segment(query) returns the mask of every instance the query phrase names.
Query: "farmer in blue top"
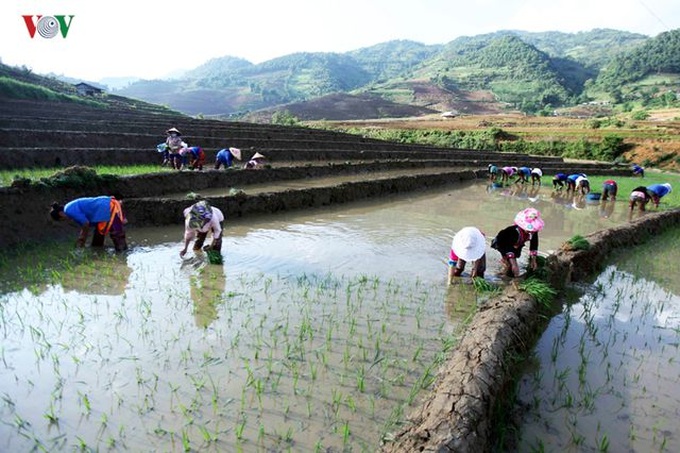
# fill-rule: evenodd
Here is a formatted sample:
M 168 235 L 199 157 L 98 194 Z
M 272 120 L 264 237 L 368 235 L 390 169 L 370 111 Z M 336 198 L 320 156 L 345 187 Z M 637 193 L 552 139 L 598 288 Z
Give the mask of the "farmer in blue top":
M 574 191 L 575 193 L 576 187 L 576 182 L 578 178 L 584 177 L 585 179 L 586 175 L 583 173 L 579 173 L 577 174 L 571 174 L 568 176 L 566 181 L 567 185 L 567 191 Z
M 233 148 L 223 149 L 217 153 L 214 167 L 217 171 L 223 164 L 227 169 L 233 165 L 233 159 L 241 160 L 241 154 L 240 149 L 231 147 Z
M 654 184 L 647 187 L 647 192 L 651 195 L 652 201 L 658 209 L 660 198 L 666 195 L 672 191 L 672 187 L 670 183 L 663 184 Z
M 553 184 L 553 188 L 556 189 L 559 187 L 561 190 L 563 188 L 565 183 L 567 180 L 567 175 L 564 173 L 557 173 L 553 178 L 552 182 Z
M 527 167 L 519 167 L 517 173 L 517 178 L 514 183 L 520 183 L 525 184 L 523 183 L 528 182 L 531 172 L 531 168 Z
M 644 168 L 636 164 L 635 163 L 632 167 L 632 170 L 633 176 L 639 176 L 644 178 Z
M 126 237 L 123 225 L 127 222 L 123 213 L 120 201 L 110 196 L 100 196 L 98 197 L 88 197 L 75 199 L 63 206 L 55 202 L 51 206 L 50 216 L 55 220 L 60 221 L 70 219 L 80 226 L 81 230 L 76 243 L 77 247 L 84 247 L 89 231 L 90 224 L 95 224 L 95 229 L 92 241 L 92 247 L 102 247 L 107 233 L 111 238 L 117 251 L 127 250 Z

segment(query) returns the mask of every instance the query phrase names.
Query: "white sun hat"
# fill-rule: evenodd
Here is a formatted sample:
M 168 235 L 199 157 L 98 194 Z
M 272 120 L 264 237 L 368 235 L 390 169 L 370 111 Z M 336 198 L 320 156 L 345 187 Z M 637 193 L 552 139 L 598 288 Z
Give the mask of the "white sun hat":
M 480 258 L 485 254 L 486 248 L 486 241 L 484 236 L 480 230 L 474 227 L 465 227 L 458 232 L 453 238 L 451 247 L 455 254 L 461 259 L 465 261 L 474 261 Z

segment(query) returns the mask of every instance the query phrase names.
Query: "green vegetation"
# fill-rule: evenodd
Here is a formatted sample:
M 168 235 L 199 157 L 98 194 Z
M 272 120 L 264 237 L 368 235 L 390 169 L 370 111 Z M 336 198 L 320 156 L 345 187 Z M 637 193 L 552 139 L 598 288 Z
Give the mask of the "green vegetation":
M 79 103 L 91 106 L 102 107 L 106 104 L 89 99 L 86 99 L 75 95 L 65 94 L 43 86 L 17 80 L 4 76 L 0 76 L 0 97 L 5 97 L 13 99 L 27 99 L 38 100 L 57 101 Z
M 220 265 L 224 263 L 222 254 L 218 251 L 214 250 L 208 250 L 206 253 L 208 260 L 209 264 Z
M 536 278 L 527 278 L 526 280 L 520 283 L 519 288 L 536 299 L 538 303 L 548 308 L 557 295 L 557 291 L 554 289 L 547 283 Z
M 485 293 L 490 293 L 491 295 L 495 295 L 501 293 L 501 289 L 498 285 L 494 284 L 483 278 L 479 277 L 472 278 L 472 283 L 475 290 L 478 293 L 484 294 Z
M 622 155 L 626 148 L 622 137 L 616 134 L 605 135 L 600 141 L 594 141 L 583 139 L 575 141 L 552 140 L 546 141 L 528 141 L 508 133 L 498 128 L 492 128 L 481 130 L 432 130 L 353 128 L 342 128 L 341 131 L 366 137 L 402 143 L 421 144 L 450 148 L 477 150 L 489 150 L 537 155 L 560 156 L 577 159 L 611 161 L 615 161 Z
M 575 235 L 567 241 L 567 243 L 571 250 L 586 250 L 590 249 L 590 244 L 587 239 L 580 235 Z
M 155 165 L 116 166 L 104 165 L 92 167 L 78 167 L 78 168 L 91 170 L 91 172 L 87 170 L 68 176 L 63 168 L 40 168 L 26 169 L 4 170 L 0 170 L 0 187 L 4 187 L 12 185 L 25 186 L 42 182 L 46 184 L 60 184 L 67 183 L 69 180 L 77 183 L 78 181 L 72 178 L 89 180 L 94 181 L 94 173 L 99 177 L 106 178 L 113 176 L 123 176 L 144 174 L 177 171 Z
M 287 110 L 280 110 L 273 114 L 271 122 L 276 125 L 296 126 L 300 125 L 299 119 Z

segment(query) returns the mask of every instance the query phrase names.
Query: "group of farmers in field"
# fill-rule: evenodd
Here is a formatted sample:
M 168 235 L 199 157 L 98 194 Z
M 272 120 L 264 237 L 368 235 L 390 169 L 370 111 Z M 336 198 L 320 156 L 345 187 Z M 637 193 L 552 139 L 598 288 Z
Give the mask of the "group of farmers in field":
M 517 259 L 520 257 L 525 244 L 529 242 L 529 268 L 535 271 L 537 267 L 537 260 L 539 241 L 539 232 L 544 228 L 544 222 L 539 211 L 534 208 L 529 207 L 516 214 L 513 224 L 499 231 L 491 241 L 491 247 L 501 254 L 501 275 L 515 278 L 521 276 Z M 452 239 L 448 262 L 449 266 L 448 279 L 450 285 L 455 278 L 462 275 L 468 261 L 472 266 L 470 277 L 484 277 L 486 266 L 486 238 L 483 232 L 475 227 L 470 226 L 461 229 Z M 510 178 L 517 174 L 514 184 L 523 184 L 528 183 L 541 185 L 542 170 L 538 168 L 522 167 L 499 167 L 492 164 L 488 166 L 489 181 L 500 186 L 507 182 L 511 184 Z M 660 199 L 673 190 L 669 183 L 635 187 L 629 197 L 629 208 L 631 212 L 636 206 L 643 212 L 650 201 L 658 208 Z M 559 173 L 554 176 L 552 181 L 554 190 L 561 191 L 566 187 L 567 193 L 586 195 L 591 192 L 590 183 L 585 173 L 570 174 Z M 605 201 L 615 201 L 618 189 L 617 182 L 611 178 L 603 182 L 601 197 Z M 632 169 L 634 176 L 644 177 L 644 169 L 635 164 Z
M 505 166 L 501 167 L 492 164 L 488 165 L 489 181 L 500 186 L 506 183 L 511 183 L 510 178 L 516 174 L 515 184 L 524 184 L 530 181 L 532 186 L 541 184 L 542 170 L 538 168 Z M 643 212 L 650 201 L 658 208 L 661 198 L 673 190 L 669 183 L 664 184 L 654 184 L 646 186 L 639 186 L 632 191 L 629 197 L 629 207 L 632 211 L 636 206 Z M 559 172 L 552 179 L 553 189 L 558 191 L 566 188 L 567 193 L 586 195 L 591 192 L 590 181 L 585 173 L 568 174 Z M 615 200 L 617 193 L 617 182 L 611 179 L 603 183 L 602 200 Z M 632 166 L 632 175 L 644 177 L 644 168 L 636 164 Z
M 127 222 L 120 201 L 111 196 L 77 198 L 63 205 L 54 202 L 49 213 L 54 220 L 71 220 L 80 226 L 80 232 L 76 242 L 77 247 L 84 247 L 90 227 L 94 227 L 92 247 L 103 247 L 105 236 L 110 235 L 116 251 L 123 251 L 127 249 L 124 226 Z M 539 210 L 529 207 L 517 213 L 512 224 L 498 232 L 491 242 L 491 247 L 501 254 L 501 275 L 515 278 L 521 276 L 518 262 L 525 244 L 529 244 L 529 268 L 536 271 L 539 240 L 539 233 L 545 225 Z M 193 241 L 193 250 L 220 253 L 222 245 L 222 224 L 225 218 L 223 212 L 205 200 L 200 200 L 184 209 L 184 241 L 179 257 L 184 257 Z M 486 270 L 486 236 L 478 227 L 464 227 L 453 237 L 448 260 L 449 267 L 448 282 L 452 283 L 455 277 L 462 276 L 467 263 L 471 263 L 470 277 L 483 277 Z M 541 184 L 542 172 L 540 168 L 518 167 L 500 167 L 488 165 L 489 181 L 501 185 L 516 173 L 518 178 L 513 183 L 522 184 Z M 643 212 L 650 201 L 657 207 L 661 198 L 672 191 L 671 185 L 666 183 L 635 187 L 629 197 L 629 207 L 631 211 L 636 207 Z M 553 178 L 553 188 L 559 192 L 566 186 L 566 192 L 590 194 L 590 183 L 584 173 L 570 174 L 558 173 Z M 233 148 L 220 150 L 215 166 L 218 170 L 222 164 L 229 168 L 233 158 L 240 159 L 240 151 Z M 616 180 L 608 179 L 603 182 L 601 197 L 603 201 L 616 199 L 618 188 Z M 180 137 L 179 131 L 168 129 L 168 139 Z M 635 175 L 642 176 L 644 170 L 633 169 Z M 204 245 L 209 234 L 213 237 L 210 245 Z M 181 156 L 185 146 L 177 153 Z M 198 170 L 203 163 L 196 163 Z
M 173 127 L 166 131 L 167 136 L 165 142 L 158 144 L 156 149 L 162 156 L 162 166 L 167 166 L 174 169 L 180 170 L 185 169 L 202 171 L 206 160 L 206 155 L 202 147 L 198 146 L 190 146 L 183 140 L 181 132 L 177 128 Z M 223 148 L 217 152 L 214 164 L 214 169 L 218 170 L 223 166 L 226 168 L 232 167 L 235 158 L 238 162 L 242 159 L 241 150 L 235 147 Z M 257 152 L 244 164 L 244 169 L 258 169 L 263 168 L 265 161 L 265 156 Z

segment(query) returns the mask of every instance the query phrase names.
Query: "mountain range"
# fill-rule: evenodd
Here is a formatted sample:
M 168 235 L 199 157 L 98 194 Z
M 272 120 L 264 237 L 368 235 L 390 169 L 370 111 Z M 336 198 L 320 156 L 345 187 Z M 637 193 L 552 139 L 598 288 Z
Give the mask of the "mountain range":
M 301 120 L 371 118 L 413 116 L 449 111 L 463 113 L 490 113 L 507 110 L 518 110 L 528 113 L 552 112 L 556 108 L 596 101 L 600 103 L 640 102 L 670 91 L 678 93 L 680 85 L 680 30 L 669 31 L 652 38 L 640 34 L 608 29 L 597 29 L 580 33 L 504 31 L 468 37 L 460 37 L 446 44 L 430 45 L 404 40 L 391 41 L 344 53 L 296 53 L 255 64 L 244 59 L 228 56 L 213 59 L 175 79 L 161 80 L 139 80 L 113 92 L 117 94 L 163 105 L 188 114 L 265 121 L 278 111 L 287 111 Z

